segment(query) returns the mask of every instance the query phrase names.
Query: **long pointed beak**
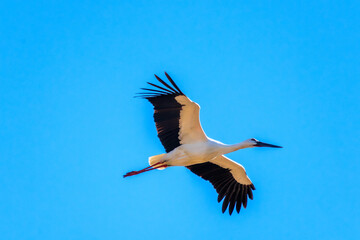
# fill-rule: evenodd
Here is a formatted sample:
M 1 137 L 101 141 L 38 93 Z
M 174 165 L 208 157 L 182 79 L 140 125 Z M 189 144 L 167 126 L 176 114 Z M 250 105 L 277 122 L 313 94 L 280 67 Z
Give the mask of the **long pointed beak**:
M 265 143 L 258 141 L 255 146 L 256 147 L 265 147 L 280 148 L 284 148 L 280 146 L 279 146 L 266 143 Z

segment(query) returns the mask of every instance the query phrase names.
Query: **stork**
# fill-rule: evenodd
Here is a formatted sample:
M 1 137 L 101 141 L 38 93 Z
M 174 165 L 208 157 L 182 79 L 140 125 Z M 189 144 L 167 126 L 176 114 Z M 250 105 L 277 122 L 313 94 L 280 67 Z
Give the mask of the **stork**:
M 166 153 L 149 157 L 149 167 L 143 169 L 139 171 L 128 172 L 124 177 L 132 176 L 137 174 L 156 169 L 161 170 L 173 166 L 184 166 L 197 175 L 211 183 L 218 193 L 218 197 L 217 201 L 220 202 L 224 199 L 222 206 L 222 212 L 224 213 L 229 205 L 229 213 L 231 216 L 236 204 L 236 210 L 239 214 L 242 205 L 246 209 L 248 198 L 252 200 L 255 187 L 247 175 L 243 166 L 231 160 L 224 155 L 244 148 L 263 147 L 282 148 L 282 147 L 261 142 L 254 138 L 249 139 L 239 143 L 230 145 L 225 144 L 207 137 L 202 128 L 199 116 L 200 106 L 196 103 L 192 101 L 182 92 L 169 75 L 165 72 L 166 77 L 170 83 L 166 82 L 155 75 L 156 79 L 161 83 L 161 86 L 148 82 L 149 85 L 155 88 L 140 88 L 145 91 L 136 96 L 149 100 L 148 101 L 154 106 L 154 119 L 159 139 L 165 149 Z

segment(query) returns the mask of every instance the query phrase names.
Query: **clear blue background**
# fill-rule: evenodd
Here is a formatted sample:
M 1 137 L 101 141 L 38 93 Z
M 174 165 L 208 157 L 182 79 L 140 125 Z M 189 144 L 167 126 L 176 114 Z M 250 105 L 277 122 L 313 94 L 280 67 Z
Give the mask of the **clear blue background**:
M 288 239 L 360 239 L 359 173 L 360 67 L 360 1 L 328 1 L 97 1 L 0 1 L 0 231 L 1 239 Z M 145 101 L 132 98 L 147 81 L 155 81 L 154 72 L 162 77 L 165 69 L 188 96 L 200 104 L 202 124 L 208 136 L 226 143 L 235 143 L 252 137 L 286 147 L 282 149 L 247 149 L 227 155 L 245 166 L 257 189 L 247 209 L 231 216 L 221 213 L 221 205 L 216 202 L 217 195 L 211 185 L 184 168 L 172 168 L 165 171 L 156 171 L 125 179 L 121 178 L 125 172 L 146 167 L 148 156 L 162 153 L 163 149 L 156 136 L 151 105 Z

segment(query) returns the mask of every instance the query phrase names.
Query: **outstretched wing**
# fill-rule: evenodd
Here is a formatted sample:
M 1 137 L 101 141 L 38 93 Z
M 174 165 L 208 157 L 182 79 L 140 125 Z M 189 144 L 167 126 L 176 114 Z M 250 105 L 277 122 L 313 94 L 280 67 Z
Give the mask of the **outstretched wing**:
M 155 76 L 161 84 L 161 86 L 149 82 L 147 83 L 156 89 L 142 88 L 145 92 L 140 93 L 139 97 L 147 99 L 154 107 L 154 119 L 159 138 L 167 153 L 171 151 L 182 144 L 191 143 L 208 140 L 200 124 L 199 115 L 200 108 L 198 104 L 190 100 L 178 87 L 168 74 L 165 71 L 165 75 L 171 84 L 167 83 L 161 79 L 156 75 Z
M 224 213 L 229 205 L 229 214 L 231 215 L 233 211 L 236 203 L 236 210 L 239 214 L 242 204 L 245 209 L 247 205 L 247 198 L 253 199 L 253 195 L 252 190 L 255 190 L 255 188 L 251 181 L 246 174 L 245 170 L 243 166 L 235 162 L 224 156 L 219 156 L 209 162 L 202 163 L 188 166 L 186 167 L 194 173 L 204 179 L 211 182 L 218 194 L 218 203 L 225 197 L 222 207 L 222 212 Z

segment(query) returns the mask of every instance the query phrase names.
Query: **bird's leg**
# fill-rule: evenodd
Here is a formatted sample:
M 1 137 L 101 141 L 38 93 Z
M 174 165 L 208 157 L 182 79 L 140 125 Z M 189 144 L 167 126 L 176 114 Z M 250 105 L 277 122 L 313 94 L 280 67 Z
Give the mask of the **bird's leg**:
M 141 170 L 137 171 L 132 171 L 127 173 L 123 176 L 124 178 L 130 176 L 136 175 L 144 172 L 149 171 L 160 168 L 167 167 L 169 166 L 164 162 L 166 161 L 162 161 L 157 163 L 156 163 Z

